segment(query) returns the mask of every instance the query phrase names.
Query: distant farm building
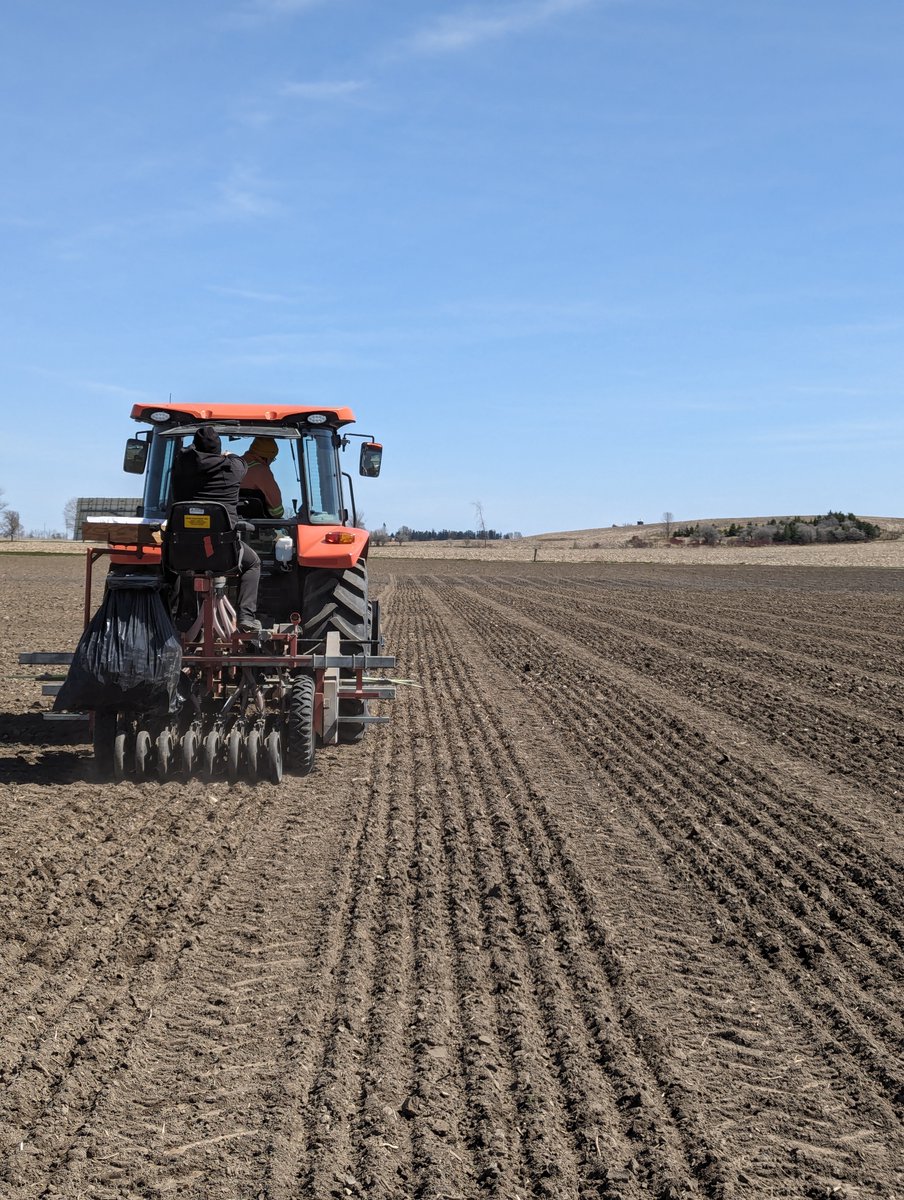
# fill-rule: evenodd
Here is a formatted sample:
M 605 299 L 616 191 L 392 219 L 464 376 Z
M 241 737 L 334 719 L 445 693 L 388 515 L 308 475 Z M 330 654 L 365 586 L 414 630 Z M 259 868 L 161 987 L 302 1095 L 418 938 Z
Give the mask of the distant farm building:
M 81 538 L 84 524 L 87 518 L 101 516 L 135 516 L 139 507 L 142 503 L 142 498 L 78 498 L 77 503 L 73 534 L 74 539 Z

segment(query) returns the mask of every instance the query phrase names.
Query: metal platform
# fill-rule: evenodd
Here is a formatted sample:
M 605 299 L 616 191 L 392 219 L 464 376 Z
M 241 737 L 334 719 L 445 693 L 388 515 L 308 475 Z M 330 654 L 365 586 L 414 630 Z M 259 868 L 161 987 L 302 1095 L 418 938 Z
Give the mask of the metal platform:
M 337 650 L 338 633 L 329 636 L 326 654 L 290 656 L 286 655 L 245 655 L 238 661 L 256 668 L 321 670 L 328 672 L 332 702 L 328 707 L 333 739 L 338 724 L 388 724 L 390 717 L 365 714 L 342 716 L 338 715 L 338 701 L 350 693 L 360 696 L 355 683 L 349 682 L 339 676 L 340 671 L 375 671 L 391 669 L 396 666 L 396 657 L 387 655 L 343 655 Z M 35 651 L 19 653 L 19 665 L 34 666 L 69 666 L 75 656 L 72 652 Z M 397 689 L 381 677 L 362 679 L 364 699 L 394 701 Z M 62 687 L 66 675 L 46 673 L 35 676 L 36 682 L 41 682 L 41 694 L 45 697 L 57 696 Z M 80 722 L 88 719 L 88 713 L 68 712 L 58 713 L 46 710 L 41 714 L 44 720 L 56 722 Z M 190 665 L 223 665 L 223 657 L 186 654 L 183 661 Z

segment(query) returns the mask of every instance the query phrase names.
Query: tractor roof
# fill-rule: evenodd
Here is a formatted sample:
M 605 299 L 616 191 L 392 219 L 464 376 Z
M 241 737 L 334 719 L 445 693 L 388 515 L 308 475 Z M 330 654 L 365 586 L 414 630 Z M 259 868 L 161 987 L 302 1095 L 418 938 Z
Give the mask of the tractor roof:
M 296 424 L 298 418 L 303 418 L 311 414 L 322 414 L 326 419 L 326 424 L 336 427 L 352 423 L 355 419 L 352 410 L 346 407 L 283 405 L 231 405 L 214 403 L 208 404 L 142 404 L 134 404 L 131 415 L 134 420 L 152 423 L 162 423 L 163 417 L 152 420 L 152 414 L 165 413 L 177 424 L 210 421 L 251 421 L 257 424 Z

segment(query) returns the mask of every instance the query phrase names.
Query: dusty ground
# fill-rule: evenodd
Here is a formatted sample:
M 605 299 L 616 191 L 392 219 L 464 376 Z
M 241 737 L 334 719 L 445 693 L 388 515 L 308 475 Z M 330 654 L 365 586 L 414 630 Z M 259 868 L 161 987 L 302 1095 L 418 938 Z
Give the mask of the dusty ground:
M 84 746 L 55 741 L 30 711 L 35 692 L 14 662 L 17 650 L 73 646 L 77 633 L 78 559 L 9 557 L 0 574 L 4 635 L 0 668 L 0 897 L 6 933 L 0 965 L 0 1190 L 3 1200 L 149 1197 L 242 1200 L 346 1196 L 449 1198 L 887 1199 L 904 1197 L 901 1036 L 904 689 L 904 571 L 876 571 L 376 561 L 388 635 L 413 686 L 363 746 L 321 751 L 314 776 L 279 787 L 93 784 Z

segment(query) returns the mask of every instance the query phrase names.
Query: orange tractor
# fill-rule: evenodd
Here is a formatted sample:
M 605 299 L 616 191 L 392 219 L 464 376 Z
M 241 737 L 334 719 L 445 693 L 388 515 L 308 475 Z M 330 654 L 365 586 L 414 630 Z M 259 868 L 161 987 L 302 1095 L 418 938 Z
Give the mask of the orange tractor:
M 369 534 L 358 526 L 351 476 L 342 470 L 340 456 L 354 437 L 362 437 L 358 472 L 367 478 L 379 475 L 382 447 L 371 439 L 346 432 L 354 417 L 350 409 L 328 407 L 137 404 L 131 418 L 150 427 L 128 440 L 123 469 L 145 477 L 143 501 L 134 516 L 97 518 L 86 523 L 86 538 L 107 543 L 87 550 L 85 605 L 86 638 L 91 633 L 95 654 L 123 656 L 134 637 L 145 647 L 149 622 L 164 622 L 172 685 L 165 703 L 131 699 L 93 704 L 93 748 L 100 772 L 116 778 L 171 775 L 281 780 L 284 766 L 301 775 L 311 771 L 317 745 L 361 741 L 369 724 L 389 720 L 369 713 L 369 701 L 394 699 L 394 688 L 378 672 L 395 666 L 395 658 L 383 655 L 378 602 L 368 596 Z M 221 505 L 205 502 L 171 503 L 171 474 L 176 457 L 202 425 L 214 428 L 226 452 L 246 453 L 248 440 L 267 439 L 277 492 L 240 491 L 237 524 Z M 257 606 L 262 630 L 241 631 L 235 615 L 242 539 L 256 550 L 263 564 Z M 89 621 L 94 566 L 103 557 L 109 558 L 104 600 L 131 605 L 124 624 L 111 609 Z M 130 634 L 143 597 L 151 597 L 156 609 Z M 67 679 L 58 698 L 66 709 Z M 161 661 L 160 640 L 149 657 Z M 48 656 L 25 656 L 30 661 L 54 661 Z

